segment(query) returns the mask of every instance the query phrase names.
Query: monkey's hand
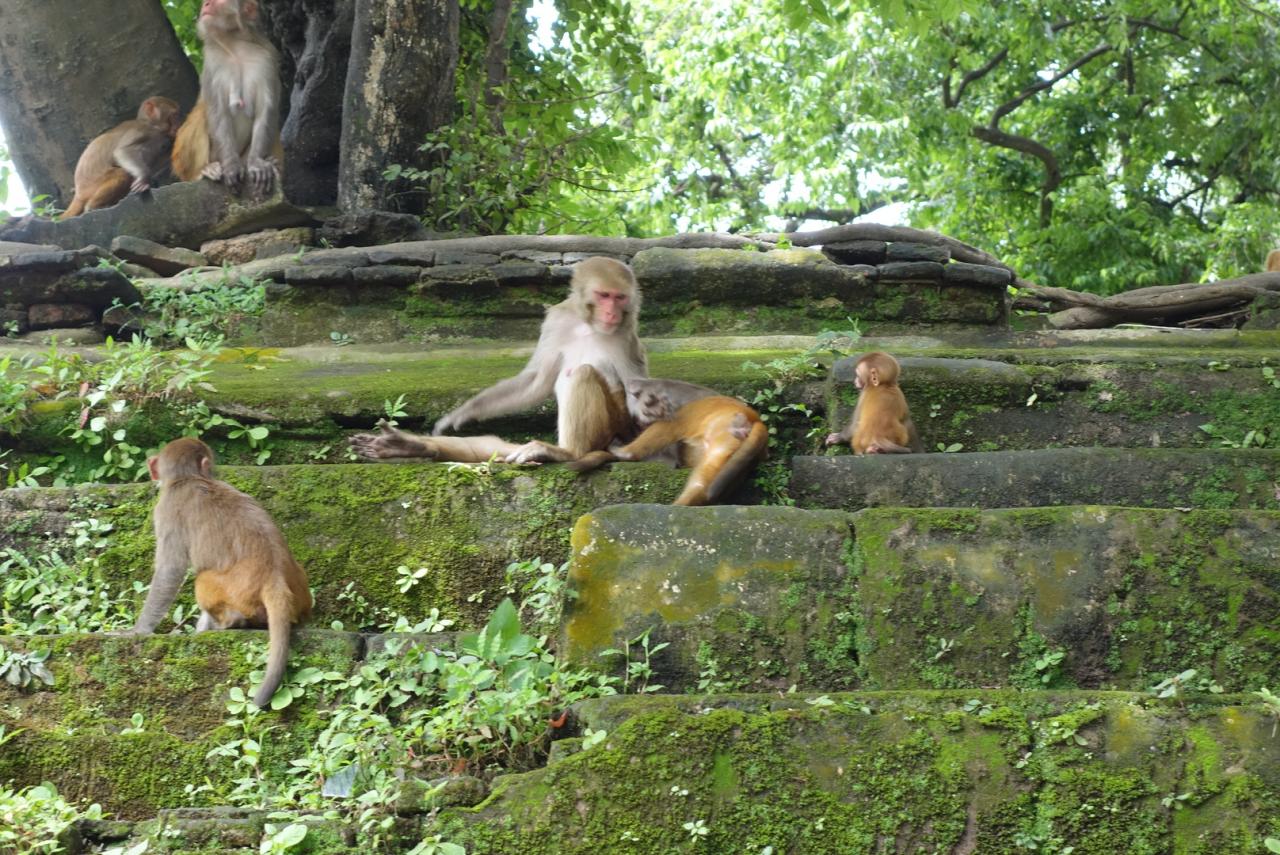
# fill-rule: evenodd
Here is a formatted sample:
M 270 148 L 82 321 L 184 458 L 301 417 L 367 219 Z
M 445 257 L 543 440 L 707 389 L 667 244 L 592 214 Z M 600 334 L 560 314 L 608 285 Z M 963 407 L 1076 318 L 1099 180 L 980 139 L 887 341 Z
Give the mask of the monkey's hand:
M 264 198 L 272 189 L 279 178 L 279 167 L 273 158 L 266 159 L 254 157 L 249 157 L 247 165 L 248 187 L 255 198 Z
M 224 184 L 234 191 L 238 191 L 244 177 L 244 165 L 238 160 L 229 159 L 224 161 L 210 161 L 201 172 L 201 177 Z
M 142 193 L 148 191 L 151 186 L 149 180 L 145 177 L 137 177 L 132 183 L 130 189 L 130 194 Z
M 845 440 L 841 434 L 834 432 L 828 434 L 825 440 L 825 445 L 829 446 L 840 443 Z
M 391 427 L 386 420 L 379 420 L 377 426 L 380 432 L 376 434 L 358 434 L 350 438 L 349 442 L 351 447 L 360 457 L 372 460 L 411 457 L 435 457 L 429 445 L 416 437 Z
M 460 414 L 460 410 L 454 410 L 439 419 L 432 428 L 432 435 L 436 436 L 455 431 L 470 419 Z

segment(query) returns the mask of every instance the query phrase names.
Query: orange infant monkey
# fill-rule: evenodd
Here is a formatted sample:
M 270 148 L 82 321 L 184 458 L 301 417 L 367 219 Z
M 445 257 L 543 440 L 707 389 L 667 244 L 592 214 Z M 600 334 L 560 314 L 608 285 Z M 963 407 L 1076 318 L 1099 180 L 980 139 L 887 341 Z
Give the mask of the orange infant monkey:
M 148 594 L 131 634 L 151 634 L 171 606 L 190 566 L 196 571 L 195 595 L 202 612 L 195 631 L 240 627 L 269 628 L 269 658 L 262 686 L 252 700 L 257 707 L 266 708 L 285 673 L 291 623 L 309 617 L 313 602 L 304 570 L 295 560 L 273 519 L 254 499 L 212 476 L 213 452 L 204 442 L 193 438 L 181 438 L 168 443 L 158 455 L 147 460 L 152 479 L 159 483 L 160 493 L 153 516 L 156 539 L 155 568 Z
M 78 161 L 75 172 L 75 195 L 61 219 L 77 216 L 84 212 L 114 205 L 131 193 L 145 192 L 162 173 L 167 163 L 171 146 L 179 124 L 180 110 L 178 104 L 169 98 L 155 96 L 145 100 L 140 106 L 137 116 L 94 138 L 85 149 Z
M 864 354 L 855 365 L 855 385 L 860 394 L 852 419 L 843 432 L 829 434 L 826 440 L 827 445 L 849 441 L 855 454 L 910 453 L 922 452 L 923 448 L 910 415 L 905 397 L 898 385 L 900 370 L 899 363 L 889 354 L 879 351 Z
M 588 471 L 613 460 L 633 461 L 649 458 L 678 443 L 682 463 L 693 470 L 675 505 L 704 505 L 715 501 L 743 476 L 749 467 L 766 456 L 768 432 L 756 411 L 738 399 L 718 395 L 695 400 L 678 409 L 669 420 L 653 422 L 632 442 L 614 451 L 596 451 L 568 464 L 568 468 L 580 472 Z

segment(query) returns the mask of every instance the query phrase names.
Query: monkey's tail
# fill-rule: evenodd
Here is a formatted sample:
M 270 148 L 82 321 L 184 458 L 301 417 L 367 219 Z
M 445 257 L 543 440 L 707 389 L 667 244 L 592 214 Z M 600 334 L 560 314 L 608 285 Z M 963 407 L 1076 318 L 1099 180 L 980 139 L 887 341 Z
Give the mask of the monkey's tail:
M 253 703 L 260 709 L 266 709 L 269 704 L 285 673 L 288 657 L 291 624 L 294 613 L 294 600 L 292 592 L 283 579 L 277 579 L 263 587 L 263 601 L 267 615 L 269 639 L 268 661 L 262 685 L 253 698 Z
M 707 488 L 708 502 L 714 502 L 741 477 L 743 473 L 759 459 L 763 458 L 767 450 L 768 430 L 763 422 L 757 421 L 752 427 L 747 436 L 729 458 Z
M 84 212 L 85 206 L 85 200 L 79 196 L 76 196 L 65 211 L 57 219 L 62 220 L 77 216 Z

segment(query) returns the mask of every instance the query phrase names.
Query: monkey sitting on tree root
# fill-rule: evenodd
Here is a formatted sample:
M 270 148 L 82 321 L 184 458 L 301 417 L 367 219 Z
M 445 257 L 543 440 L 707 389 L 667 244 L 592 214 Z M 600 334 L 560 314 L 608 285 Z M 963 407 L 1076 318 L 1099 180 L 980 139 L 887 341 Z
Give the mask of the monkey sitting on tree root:
M 75 195 L 60 220 L 76 216 L 84 212 L 114 205 L 131 193 L 145 193 L 164 172 L 180 117 L 180 107 L 169 98 L 154 96 L 141 103 L 137 116 L 94 138 L 86 147 L 78 161 L 75 172 Z
M 908 404 L 898 384 L 900 369 L 898 361 L 887 353 L 877 351 L 864 354 L 855 365 L 855 386 L 860 392 L 853 416 L 843 432 L 828 434 L 826 445 L 849 442 L 855 454 L 918 453 L 924 450 L 909 412 Z
M 683 490 L 673 504 L 689 506 L 711 504 L 746 474 L 747 470 L 767 454 L 768 432 L 756 411 L 738 399 L 716 395 L 695 400 L 678 409 L 669 420 L 653 422 L 633 441 L 615 451 L 596 451 L 568 464 L 568 468 L 578 472 L 588 471 L 615 460 L 633 461 L 651 458 L 677 443 L 682 464 L 693 468 Z
M 296 562 L 273 519 L 254 499 L 212 476 L 213 452 L 202 440 L 182 437 L 167 444 L 157 456 L 147 459 L 151 478 L 159 483 L 160 495 L 152 515 L 156 538 L 155 567 L 148 594 L 131 634 L 150 634 L 165 616 L 185 578 L 188 566 L 195 570 L 195 596 L 201 610 L 196 632 L 241 627 L 267 628 L 269 632 L 268 662 L 262 685 L 252 700 L 257 707 L 265 709 L 281 682 L 286 668 L 291 624 L 309 617 L 313 602 L 304 569 Z

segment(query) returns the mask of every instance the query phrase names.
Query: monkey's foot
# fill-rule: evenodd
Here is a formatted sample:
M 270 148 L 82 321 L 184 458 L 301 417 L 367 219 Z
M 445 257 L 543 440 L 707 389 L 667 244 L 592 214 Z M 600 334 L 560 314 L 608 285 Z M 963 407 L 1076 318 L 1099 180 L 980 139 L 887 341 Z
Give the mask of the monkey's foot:
M 219 161 L 210 161 L 201 172 L 201 177 L 221 183 L 234 190 L 238 190 L 244 178 L 244 166 L 238 162 L 226 163 Z
M 378 422 L 379 434 L 358 434 L 350 438 L 349 443 L 352 449 L 362 458 L 373 460 L 409 457 L 433 457 L 428 445 L 416 437 L 393 428 L 384 419 Z
M 505 456 L 505 462 L 522 465 L 539 465 L 545 462 L 554 462 L 560 458 L 554 453 L 553 447 L 544 442 L 534 439 Z
M 274 158 L 265 159 L 252 157 L 248 160 L 247 171 L 248 186 L 254 198 L 264 198 L 280 179 L 279 167 Z

